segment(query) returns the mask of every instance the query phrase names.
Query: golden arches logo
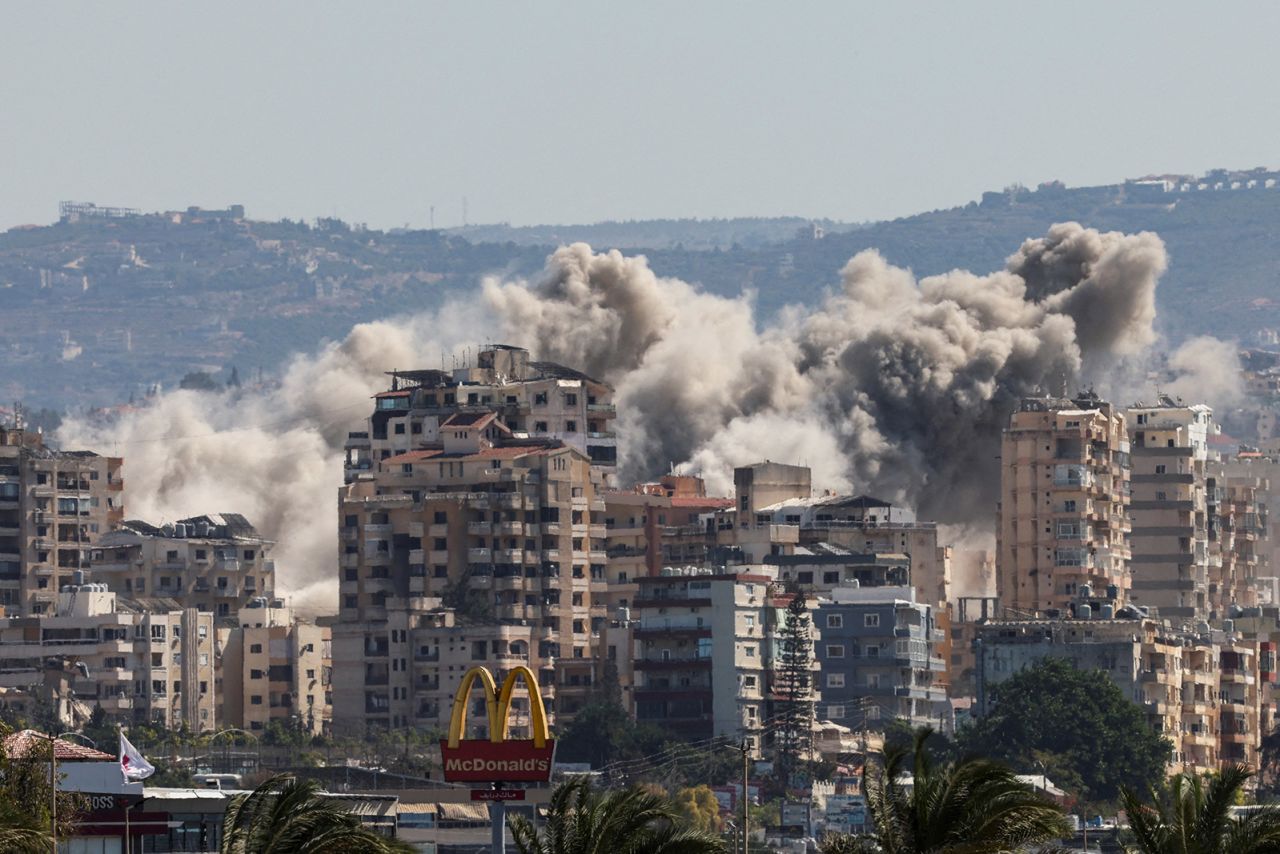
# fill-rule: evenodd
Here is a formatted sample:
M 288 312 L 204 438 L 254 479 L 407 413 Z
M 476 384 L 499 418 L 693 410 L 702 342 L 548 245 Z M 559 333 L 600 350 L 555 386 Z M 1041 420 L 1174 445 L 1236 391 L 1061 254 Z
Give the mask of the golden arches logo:
M 550 736 L 546 713 L 535 674 L 526 666 L 517 666 L 509 671 L 500 688 L 487 668 L 478 665 L 465 672 L 455 697 L 447 737 L 441 741 L 444 778 L 450 782 L 507 781 L 546 782 L 550 777 L 555 745 Z M 527 689 L 530 717 L 530 739 L 509 740 L 509 715 L 515 689 L 521 680 Z M 478 680 L 484 693 L 488 725 L 488 739 L 465 739 L 468 707 L 472 687 Z
M 521 665 L 509 671 L 499 691 L 492 674 L 483 666 L 472 667 L 464 676 L 455 697 L 448 733 L 448 745 L 455 749 L 463 738 L 467 716 L 467 704 L 473 684 L 478 678 L 484 691 L 487 709 L 489 741 L 493 743 L 506 742 L 509 726 L 509 711 L 514 690 L 518 681 L 523 680 L 527 689 L 530 708 L 531 738 L 537 748 L 545 747 L 550 737 L 545 710 L 536 677 L 528 667 Z

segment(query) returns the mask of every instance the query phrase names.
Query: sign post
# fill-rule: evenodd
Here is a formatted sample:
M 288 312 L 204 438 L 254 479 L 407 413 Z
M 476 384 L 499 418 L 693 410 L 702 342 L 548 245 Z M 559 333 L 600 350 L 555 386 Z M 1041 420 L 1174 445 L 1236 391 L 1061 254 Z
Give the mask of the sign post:
M 505 783 L 544 783 L 550 781 L 555 745 L 550 735 L 544 706 L 535 674 L 526 666 L 515 666 L 505 678 L 500 690 L 492 675 L 484 666 L 472 667 L 464 676 L 455 696 L 447 738 L 441 741 L 443 776 L 447 782 L 490 783 L 491 790 L 472 790 L 472 800 L 488 801 L 492 827 L 492 854 L 505 854 L 505 827 L 506 801 L 524 799 L 523 790 L 501 787 Z M 530 740 L 508 740 L 509 711 L 515 686 L 522 679 L 527 689 L 530 711 Z M 467 704 L 472 686 L 478 680 L 485 695 L 488 723 L 488 739 L 466 739 Z

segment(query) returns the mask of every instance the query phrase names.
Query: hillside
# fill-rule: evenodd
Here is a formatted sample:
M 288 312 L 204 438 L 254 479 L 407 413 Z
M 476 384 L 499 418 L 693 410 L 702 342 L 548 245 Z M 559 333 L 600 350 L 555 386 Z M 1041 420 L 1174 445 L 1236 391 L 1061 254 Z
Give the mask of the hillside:
M 1260 183 L 1254 188 L 1152 192 L 1150 186 L 1132 185 L 1069 189 L 1055 185 L 985 194 L 982 202 L 859 227 L 828 222 L 820 240 L 802 219 L 666 221 L 513 230 L 501 225 L 467 230 L 472 239 L 437 231 L 365 231 L 331 219 L 313 224 L 259 222 L 214 212 L 82 219 L 0 233 L 0 396 L 35 406 L 80 406 L 120 402 L 156 383 L 172 388 L 188 372 L 204 371 L 225 382 L 233 365 L 245 378 L 276 366 L 291 353 L 343 335 L 355 322 L 436 306 L 450 293 L 470 290 L 486 274 L 536 275 L 552 245 L 536 241 L 553 234 L 566 241 L 587 238 L 646 254 L 659 274 L 683 278 L 725 295 L 753 289 L 764 314 L 792 302 L 811 303 L 836 282 L 845 260 L 864 248 L 878 248 L 889 260 L 926 275 L 960 267 L 986 272 L 999 267 L 1024 239 L 1066 219 L 1109 230 L 1156 230 L 1167 243 L 1172 263 L 1159 291 L 1160 327 L 1173 341 L 1198 332 L 1258 341 L 1280 324 L 1280 189 Z M 500 244 L 479 237 L 511 237 Z

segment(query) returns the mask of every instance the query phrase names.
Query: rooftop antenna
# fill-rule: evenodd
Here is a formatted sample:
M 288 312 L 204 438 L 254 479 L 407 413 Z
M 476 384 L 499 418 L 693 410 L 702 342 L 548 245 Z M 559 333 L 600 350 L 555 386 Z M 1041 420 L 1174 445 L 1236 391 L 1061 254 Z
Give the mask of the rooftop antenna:
M 434 219 L 435 206 L 431 205 L 429 208 L 429 217 L 430 229 L 435 230 Z
M 462 216 L 463 226 L 468 225 L 468 201 L 466 196 L 463 196 L 462 201 Z

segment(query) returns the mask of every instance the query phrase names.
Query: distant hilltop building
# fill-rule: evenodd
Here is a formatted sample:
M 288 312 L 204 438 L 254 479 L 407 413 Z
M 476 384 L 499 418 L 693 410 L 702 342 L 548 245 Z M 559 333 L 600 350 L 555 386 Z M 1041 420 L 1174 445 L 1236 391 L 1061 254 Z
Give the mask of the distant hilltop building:
M 139 209 L 113 206 L 100 206 L 91 202 L 61 201 L 59 205 L 59 223 L 64 224 L 72 224 L 87 220 L 126 219 L 148 217 L 162 217 L 176 224 L 222 220 L 242 220 L 245 216 L 244 205 L 234 204 L 222 209 L 204 209 L 197 206 L 190 206 L 184 211 L 166 211 L 162 213 L 145 213 Z

